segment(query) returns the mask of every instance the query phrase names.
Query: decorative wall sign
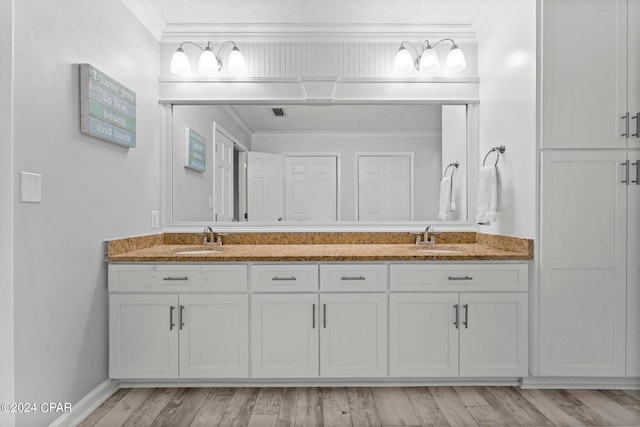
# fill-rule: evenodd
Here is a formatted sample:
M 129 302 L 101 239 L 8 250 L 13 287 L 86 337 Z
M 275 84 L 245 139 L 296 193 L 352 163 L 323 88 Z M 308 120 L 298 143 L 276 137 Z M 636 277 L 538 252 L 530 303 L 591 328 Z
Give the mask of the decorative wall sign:
M 203 173 L 206 171 L 206 138 L 189 128 L 185 128 L 184 149 L 184 167 Z
M 81 132 L 92 136 L 130 148 L 136 147 L 136 93 L 89 64 L 80 64 L 81 128 Z

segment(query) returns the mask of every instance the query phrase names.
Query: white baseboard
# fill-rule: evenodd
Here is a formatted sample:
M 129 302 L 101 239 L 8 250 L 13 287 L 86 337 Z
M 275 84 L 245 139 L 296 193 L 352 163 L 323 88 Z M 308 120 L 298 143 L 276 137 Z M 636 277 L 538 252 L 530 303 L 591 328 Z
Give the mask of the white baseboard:
M 520 387 L 526 389 L 640 389 L 640 377 L 548 377 L 523 377 Z
M 71 427 L 77 425 L 88 416 L 111 396 L 121 387 L 119 381 L 113 380 L 106 380 L 99 385 L 79 401 L 72 406 L 71 412 L 66 413 L 49 425 L 49 427 Z

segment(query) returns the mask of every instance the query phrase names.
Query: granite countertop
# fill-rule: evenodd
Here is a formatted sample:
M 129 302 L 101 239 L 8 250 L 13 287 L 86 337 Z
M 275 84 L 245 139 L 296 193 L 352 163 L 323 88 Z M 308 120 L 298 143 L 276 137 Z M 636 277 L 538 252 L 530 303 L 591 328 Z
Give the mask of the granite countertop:
M 463 261 L 486 260 L 525 260 L 532 259 L 532 251 L 508 250 L 476 243 L 460 243 L 456 244 L 442 244 L 419 246 L 412 244 L 269 244 L 225 245 L 221 247 L 181 244 L 161 244 L 117 254 L 109 254 L 107 260 L 111 262 L 239 262 L 318 261 L 436 261 L 459 260 Z M 199 251 L 191 254 L 176 254 L 183 251 Z M 201 253 L 212 249 L 217 251 Z

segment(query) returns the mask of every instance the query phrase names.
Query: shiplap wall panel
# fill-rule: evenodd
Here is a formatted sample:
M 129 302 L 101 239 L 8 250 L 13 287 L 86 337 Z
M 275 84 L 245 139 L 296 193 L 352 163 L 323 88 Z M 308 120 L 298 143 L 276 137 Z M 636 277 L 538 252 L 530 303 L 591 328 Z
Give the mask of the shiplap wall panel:
M 399 43 L 309 42 L 292 43 L 288 42 L 271 42 L 269 43 L 238 43 L 238 47 L 245 55 L 249 69 L 249 76 L 265 78 L 331 76 L 354 78 L 383 77 L 399 77 L 393 74 L 393 62 Z M 463 77 L 477 77 L 477 46 L 473 44 L 460 44 L 467 62 L 467 68 L 457 75 Z M 451 44 L 446 41 L 435 48 L 441 61 L 441 70 L 439 76 L 444 76 L 444 63 Z M 171 56 L 177 46 L 173 44 L 166 44 L 163 49 L 163 59 L 167 66 L 162 68 L 165 75 L 171 75 L 168 68 Z M 185 45 L 184 50 L 190 58 L 195 74 L 200 51 L 195 46 Z M 426 75 L 423 73 L 413 72 L 412 77 Z M 224 59 L 228 51 L 225 47 L 222 55 Z M 214 46 L 215 52 L 218 46 Z M 221 75 L 225 75 L 224 69 Z M 418 42 L 417 47 L 421 50 Z

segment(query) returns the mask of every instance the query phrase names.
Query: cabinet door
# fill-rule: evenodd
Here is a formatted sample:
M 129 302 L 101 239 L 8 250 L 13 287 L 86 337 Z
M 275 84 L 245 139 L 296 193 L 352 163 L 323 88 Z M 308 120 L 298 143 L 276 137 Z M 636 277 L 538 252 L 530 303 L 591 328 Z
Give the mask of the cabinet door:
M 543 110 L 543 148 L 625 148 L 627 143 L 626 138 L 622 136 L 625 121 L 621 118 L 627 111 L 627 0 L 544 0 L 543 5 Z
M 117 294 L 109 297 L 109 328 L 110 378 L 120 379 L 129 378 L 178 378 L 178 297 L 174 295 L 129 295 Z
M 625 370 L 626 252 L 627 186 L 620 181 L 624 178 L 623 162 L 627 159 L 626 152 L 598 151 L 575 152 L 560 151 L 542 153 L 540 292 L 540 375 L 587 376 L 623 376 Z
M 318 377 L 318 298 L 317 294 L 291 294 L 263 295 L 253 294 L 252 299 L 252 376 L 259 378 L 298 377 L 307 378 Z
M 182 294 L 179 299 L 178 320 L 180 351 L 180 378 L 248 378 L 248 295 L 200 294 Z
M 323 294 L 320 298 L 322 312 L 322 322 L 320 335 L 321 349 L 321 359 L 320 374 L 324 377 L 381 377 L 387 375 L 387 299 L 386 294 Z
M 506 376 L 515 377 L 528 375 L 527 352 L 528 337 L 527 320 L 527 294 L 523 293 L 487 294 L 460 294 L 460 376 L 466 377 L 477 376 Z
M 631 116 L 637 117 L 630 122 L 631 130 L 631 135 L 628 141 L 630 148 L 640 148 L 640 18 L 640 0 L 628 0 L 628 15 L 627 13 L 628 24 L 628 110 Z
M 627 335 L 626 376 L 640 377 L 640 184 L 631 183 L 628 188 L 628 229 L 627 234 L 628 238 L 627 279 Z M 628 153 L 632 163 L 637 163 L 633 168 L 632 178 L 638 180 L 640 172 L 640 150 L 633 150 Z
M 459 311 L 458 294 L 391 294 L 390 299 L 390 376 L 395 377 L 453 377 L 458 376 L 458 315 Z

